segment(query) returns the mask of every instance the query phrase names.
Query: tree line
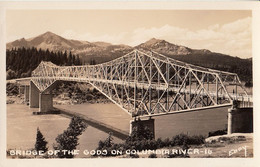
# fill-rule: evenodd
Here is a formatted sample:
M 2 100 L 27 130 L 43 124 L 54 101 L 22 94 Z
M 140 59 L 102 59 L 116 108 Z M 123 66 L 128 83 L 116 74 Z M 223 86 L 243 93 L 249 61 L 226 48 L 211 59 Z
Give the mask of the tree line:
M 24 48 L 12 48 L 11 50 L 7 49 L 6 52 L 6 75 L 7 79 L 10 79 L 27 77 L 31 76 L 31 72 L 39 65 L 41 61 L 49 61 L 57 65 L 64 65 L 68 66 L 73 65 L 81 65 L 82 63 L 78 55 L 75 55 L 70 52 L 64 51 L 66 52 L 55 52 L 47 50 L 38 49 L 33 47 L 31 48 L 26 48 L 22 47 Z

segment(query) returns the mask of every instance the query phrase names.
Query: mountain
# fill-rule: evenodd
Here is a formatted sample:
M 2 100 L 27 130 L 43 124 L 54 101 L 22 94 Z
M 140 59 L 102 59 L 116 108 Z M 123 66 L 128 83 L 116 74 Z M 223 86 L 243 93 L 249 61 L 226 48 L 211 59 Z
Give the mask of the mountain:
M 113 45 L 113 44 L 100 41 L 98 42 L 93 42 L 83 41 L 68 39 L 62 37 L 51 32 L 47 32 L 36 37 L 28 39 L 23 38 L 9 43 L 7 43 L 7 49 L 24 47 L 27 48 L 36 47 L 34 48 L 45 50 L 47 49 L 54 52 L 61 51 L 61 52 L 70 51 L 75 55 L 79 55 L 82 62 L 94 64 L 97 63 L 101 63 L 109 61 L 115 59 L 128 53 L 135 49 L 146 51 L 155 51 L 169 57 L 185 62 L 192 64 L 214 69 L 238 73 L 242 80 L 252 80 L 252 59 L 242 59 L 219 53 L 212 52 L 208 50 L 204 49 L 193 49 L 183 46 L 173 44 L 164 40 L 158 39 L 153 38 L 137 46 L 133 47 L 126 45 Z
M 147 50 L 152 50 L 156 52 L 160 53 L 168 57 L 185 62 L 196 65 L 214 69 L 232 72 L 237 73 L 242 80 L 244 81 L 248 81 L 252 79 L 252 58 L 247 59 L 243 59 L 219 53 L 212 52 L 206 49 L 193 49 L 183 46 L 173 44 L 163 40 L 153 38 L 135 47 L 137 49 L 146 51 Z
M 90 48 L 95 47 L 97 46 L 89 42 L 85 41 L 69 40 L 55 34 L 51 32 L 47 32 L 45 33 L 40 35 L 36 37 L 28 39 L 25 39 L 23 38 L 10 43 L 7 43 L 7 49 L 10 49 L 14 47 L 19 47 L 17 48 L 26 47 L 24 48 L 34 47 L 38 49 L 42 48 L 40 49 L 46 50 L 48 49 L 55 52 L 60 51 L 65 51 L 65 50 L 69 51 L 73 51 L 77 49 Z
M 135 47 L 136 49 L 143 50 L 147 50 L 147 49 L 155 51 L 165 55 L 182 55 L 199 54 L 211 54 L 211 51 L 205 49 L 197 50 L 193 49 L 183 46 L 177 45 L 167 42 L 168 41 L 153 38 Z
M 145 50 L 153 50 L 160 53 L 171 56 L 182 55 L 199 54 L 212 53 L 207 50 L 196 50 L 183 46 L 176 45 L 163 40 L 153 38 L 135 47 L 131 47 L 127 45 L 114 45 L 110 43 L 100 41 L 98 42 L 93 42 L 83 41 L 68 39 L 62 37 L 51 32 L 47 32 L 36 37 L 25 39 L 24 38 L 8 43 L 7 44 L 7 49 L 15 48 L 19 48 L 23 47 L 28 48 L 34 47 L 38 49 L 47 50 L 47 49 L 54 52 L 62 51 L 62 52 L 66 51 L 70 51 L 74 54 L 79 55 L 81 59 L 85 62 L 89 62 L 95 60 L 95 63 L 100 63 L 108 61 L 119 57 L 130 52 L 134 49 Z
M 28 48 L 26 47 L 30 47 L 28 41 L 23 38 L 16 40 L 10 43 L 7 43 L 6 48 L 7 46 L 7 49 L 15 48 L 16 47 L 17 48 L 24 47 Z
M 25 39 L 23 38 L 6 44 L 9 50 L 14 47 L 19 48 L 23 47 L 28 48 L 34 47 L 38 49 L 49 50 L 55 52 L 60 51 L 64 52 L 65 51 L 71 51 L 72 54 L 79 55 L 81 59 L 85 62 L 89 62 L 95 60 L 95 63 L 100 63 L 108 61 L 119 57 L 130 52 L 134 49 L 145 50 L 152 50 L 170 57 L 184 61 L 187 61 L 191 63 L 197 63 L 199 57 L 203 57 L 200 59 L 205 59 L 213 55 L 221 56 L 216 59 L 224 56 L 226 60 L 227 59 L 226 55 L 215 53 L 205 49 L 197 50 L 182 46 L 170 43 L 164 40 L 158 39 L 153 38 L 137 46 L 133 47 L 126 45 L 120 44 L 122 45 L 114 45 L 110 43 L 100 41 L 98 42 L 93 42 L 83 41 L 68 39 L 62 37 L 51 32 L 47 32 L 45 33 L 33 38 Z M 196 60 L 191 60 L 193 54 L 197 56 Z
M 25 39 L 23 38 L 9 43 L 8 42 L 6 46 L 9 50 L 13 48 L 19 48 L 23 47 L 28 48 L 34 47 L 38 49 L 47 50 L 55 52 L 62 51 L 62 52 L 67 51 L 71 51 L 73 55 L 74 54 L 79 55 L 82 60 L 86 62 L 90 62 L 91 60 L 95 60 L 96 63 L 101 63 L 116 58 L 129 52 L 133 50 L 133 48 L 129 46 L 125 45 L 113 45 L 109 43 L 103 42 L 94 42 L 92 43 L 87 41 L 83 41 L 68 39 L 62 37 L 51 32 L 47 32 L 45 33 L 40 35 L 36 37 Z
M 177 55 L 187 55 L 191 53 L 192 51 L 193 50 L 187 47 L 177 45 L 167 42 L 168 41 L 153 38 L 149 40 L 148 41 L 137 46 L 136 45 L 136 49 L 140 49 L 140 50 L 144 49 L 145 50 L 149 48 L 151 50 L 162 53 L 162 54 Z

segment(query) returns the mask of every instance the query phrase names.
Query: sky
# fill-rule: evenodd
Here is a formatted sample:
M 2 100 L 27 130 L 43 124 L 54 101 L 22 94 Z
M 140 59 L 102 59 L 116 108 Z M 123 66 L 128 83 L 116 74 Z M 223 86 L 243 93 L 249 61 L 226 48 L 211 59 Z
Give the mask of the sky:
M 186 46 L 195 49 L 208 49 L 208 50 L 242 58 L 248 58 L 252 57 L 252 14 L 250 10 L 7 10 L 6 17 L 6 35 L 7 43 L 22 38 L 29 38 L 34 37 L 49 31 L 66 38 L 94 42 L 99 41 L 108 42 L 114 44 L 124 44 L 134 46 L 153 38 L 163 39 L 174 44 Z

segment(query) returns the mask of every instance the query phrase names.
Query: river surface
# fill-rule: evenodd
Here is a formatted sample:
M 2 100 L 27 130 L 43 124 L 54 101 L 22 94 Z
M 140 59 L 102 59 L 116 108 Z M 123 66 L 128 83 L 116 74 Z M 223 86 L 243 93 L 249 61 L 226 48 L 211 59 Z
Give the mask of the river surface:
M 33 148 L 36 140 L 36 136 L 37 128 L 38 126 L 40 130 L 48 143 L 49 149 L 53 149 L 53 144 L 56 143 L 55 138 L 65 130 L 66 130 L 69 124 L 70 119 L 59 115 L 33 115 L 32 112 L 39 109 L 29 109 L 29 107 L 25 105 L 19 104 L 8 104 L 7 107 L 7 149 L 28 150 Z M 77 149 L 82 150 L 89 150 L 96 149 L 100 140 L 104 140 L 109 136 L 106 133 L 90 126 L 89 125 L 84 132 L 79 138 L 79 143 Z M 119 143 L 123 141 L 115 137 L 114 137 L 114 143 Z M 82 154 L 77 157 L 89 157 Z
M 228 108 L 226 107 L 216 109 L 211 109 L 192 112 L 160 116 L 154 117 L 155 121 L 155 138 L 162 138 L 171 137 L 177 134 L 182 133 L 193 135 L 200 134 L 204 135 L 208 135 L 209 131 L 224 129 L 227 123 L 227 114 Z M 83 114 L 91 118 L 109 125 L 120 129 L 129 132 L 131 127 L 129 125 L 131 118 L 129 114 L 122 110 L 116 105 L 111 103 L 109 104 L 90 104 L 68 105 L 60 105 L 54 106 L 60 109 L 64 109 L 69 110 Z
M 49 149 L 53 149 L 53 143 L 55 143 L 55 138 L 65 130 L 69 126 L 70 119 L 59 115 L 32 115 L 32 112 L 38 109 L 29 109 L 27 105 L 9 104 L 7 106 L 7 149 L 19 149 L 24 150 L 34 148 L 37 127 L 38 127 L 48 142 Z M 209 131 L 221 130 L 225 128 L 227 123 L 227 107 L 219 109 L 211 109 L 193 112 L 160 116 L 155 118 L 155 137 L 164 139 L 168 137 L 170 138 L 175 135 L 182 133 L 190 135 L 201 134 L 207 136 Z M 129 131 L 129 124 L 131 117 L 124 111 L 120 109 L 117 105 L 110 103 L 106 104 L 90 104 L 68 105 L 59 105 L 54 107 L 62 109 L 70 110 L 74 112 L 78 112 L 96 120 L 120 129 L 125 131 Z M 108 136 L 108 134 L 98 129 L 88 126 L 79 139 L 79 145 L 76 149 L 83 150 L 89 150 L 96 149 L 100 140 L 105 140 Z M 124 141 L 114 137 L 114 143 L 119 143 Z M 88 157 L 82 154 L 76 157 Z

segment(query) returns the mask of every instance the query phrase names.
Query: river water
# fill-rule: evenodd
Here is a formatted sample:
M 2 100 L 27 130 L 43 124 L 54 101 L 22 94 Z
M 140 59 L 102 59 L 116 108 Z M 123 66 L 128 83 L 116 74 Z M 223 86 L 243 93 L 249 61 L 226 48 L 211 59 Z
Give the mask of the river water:
M 55 138 L 65 130 L 68 126 L 70 119 L 59 115 L 32 115 L 32 112 L 38 109 L 29 109 L 27 105 L 9 104 L 7 106 L 7 149 L 19 149 L 24 150 L 34 148 L 37 126 L 39 128 L 48 142 L 49 149 L 53 149 L 53 143 L 55 143 Z M 155 138 L 170 138 L 175 135 L 182 133 L 191 135 L 200 134 L 207 136 L 209 131 L 221 130 L 225 128 L 227 123 L 227 107 L 219 109 L 211 109 L 193 112 L 160 116 L 155 118 Z M 122 110 L 117 105 L 110 103 L 106 104 L 90 104 L 68 105 L 59 105 L 54 107 L 62 109 L 70 110 L 74 112 L 78 112 L 96 120 L 120 129 L 125 131 L 129 131 L 129 123 L 132 117 Z M 88 126 L 79 139 L 79 145 L 76 149 L 83 150 L 91 150 L 97 148 L 99 140 L 105 140 L 109 135 L 98 129 Z M 115 137 L 114 136 L 114 143 L 119 143 L 123 141 Z M 86 157 L 85 155 L 81 154 L 77 157 Z
M 177 134 L 181 133 L 185 133 L 191 135 L 200 134 L 204 135 L 208 135 L 209 131 L 224 129 L 227 123 L 227 115 L 228 107 L 216 109 L 211 109 L 199 111 L 191 112 L 176 114 L 154 117 L 155 121 L 155 137 L 157 138 L 161 137 L 162 138 L 171 137 Z M 90 104 L 70 105 L 66 105 L 54 106 L 60 109 L 64 109 L 69 110 L 83 114 L 91 118 L 109 125 L 115 127 L 119 128 L 122 130 L 129 132 L 130 128 L 129 124 L 131 119 L 130 115 L 129 115 L 124 111 L 120 109 L 117 105 L 111 104 Z

